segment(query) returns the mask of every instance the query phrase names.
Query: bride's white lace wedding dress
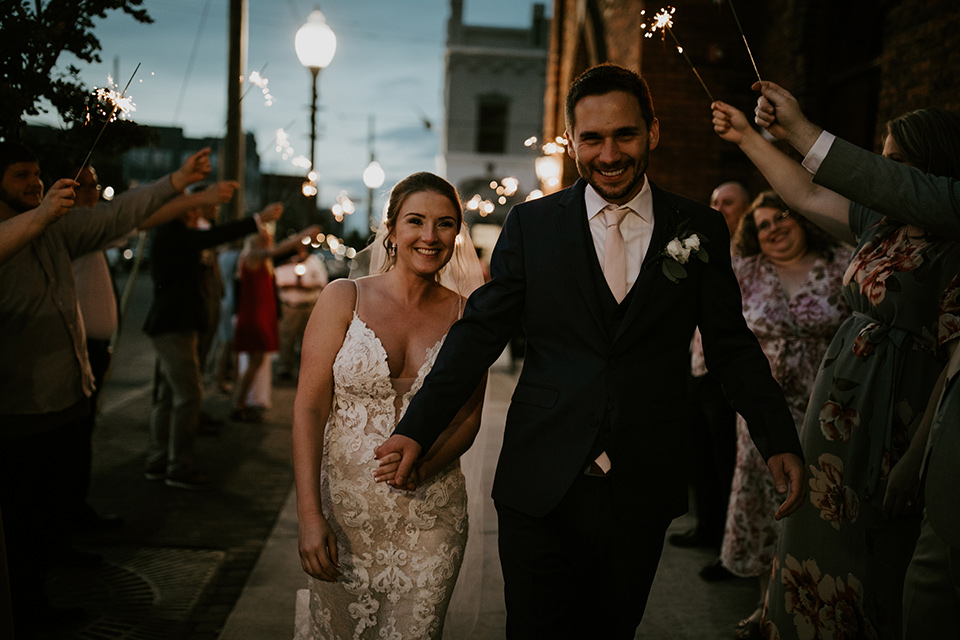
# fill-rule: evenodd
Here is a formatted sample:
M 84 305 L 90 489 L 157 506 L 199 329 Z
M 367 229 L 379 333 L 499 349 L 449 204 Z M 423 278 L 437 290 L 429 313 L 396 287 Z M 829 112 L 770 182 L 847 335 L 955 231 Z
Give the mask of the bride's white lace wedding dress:
M 339 558 L 343 574 L 335 584 L 310 579 L 309 613 L 301 616 L 295 640 L 408 639 L 440 639 L 445 615 L 463 558 L 467 535 L 467 493 L 459 460 L 409 494 L 374 481 L 374 449 L 388 437 L 432 366 L 444 339 L 429 350 L 415 380 L 391 379 L 385 349 L 372 331 L 355 312 L 333 366 L 335 388 L 331 415 L 326 426 L 324 458 L 320 477 L 323 512 L 337 535 Z

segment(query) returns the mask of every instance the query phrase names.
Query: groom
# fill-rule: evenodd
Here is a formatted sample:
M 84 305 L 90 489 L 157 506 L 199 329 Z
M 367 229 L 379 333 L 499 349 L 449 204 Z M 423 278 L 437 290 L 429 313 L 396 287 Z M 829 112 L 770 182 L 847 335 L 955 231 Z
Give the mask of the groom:
M 515 207 L 507 218 L 491 261 L 492 280 L 471 296 L 462 319 L 452 327 L 434 367 L 390 439 L 378 451 L 378 458 L 395 451 L 404 456 L 395 481 L 402 482 L 418 455 L 432 445 L 522 322 L 527 342 L 523 369 L 509 409 L 493 491 L 499 522 L 499 550 L 505 585 L 508 639 L 567 638 L 633 639 L 659 560 L 668 523 L 687 509 L 686 459 L 692 449 L 685 420 L 685 385 L 692 332 L 699 325 L 709 369 L 716 374 L 730 403 L 744 417 L 781 493 L 790 492 L 777 517 L 789 515 L 802 501 L 804 474 L 795 426 L 766 359 L 742 318 L 740 292 L 730 264 L 727 227 L 718 212 L 656 187 L 645 178 L 650 153 L 659 143 L 659 127 L 645 80 L 626 68 L 605 64 L 589 69 L 575 80 L 566 100 L 567 147 L 583 179 L 564 191 Z

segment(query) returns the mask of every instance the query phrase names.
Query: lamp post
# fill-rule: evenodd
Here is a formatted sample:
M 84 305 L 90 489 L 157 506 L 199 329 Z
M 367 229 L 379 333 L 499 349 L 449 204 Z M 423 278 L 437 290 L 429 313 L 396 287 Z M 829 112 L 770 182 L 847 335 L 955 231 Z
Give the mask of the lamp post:
M 336 36 L 327 24 L 321 11 L 317 7 L 308 17 L 307 21 L 297 32 L 295 39 L 295 47 L 298 58 L 301 64 L 310 70 L 312 77 L 310 152 L 311 170 L 316 172 L 316 160 L 315 154 L 316 142 L 316 116 L 318 100 L 318 77 L 320 70 L 329 65 L 333 58 L 336 50 Z M 317 181 L 320 173 L 317 172 Z
M 374 142 L 374 115 L 369 115 L 368 139 L 368 143 L 370 154 L 370 162 L 363 172 L 362 177 L 364 183 L 368 190 L 368 224 L 372 231 L 379 227 L 379 221 L 374 219 L 374 208 L 373 210 L 375 190 L 380 188 L 383 184 L 385 179 L 385 173 L 381 166 L 375 159 Z
M 535 161 L 535 172 L 542 186 L 544 193 L 552 193 L 558 190 L 561 181 L 562 169 L 562 156 L 557 153 L 540 156 Z
M 376 229 L 379 225 L 379 221 L 374 220 L 374 213 L 373 206 L 375 191 L 383 185 L 385 178 L 385 173 L 380 164 L 376 161 L 371 152 L 371 160 L 369 164 L 363 172 L 363 181 L 368 189 L 368 219 L 371 229 Z

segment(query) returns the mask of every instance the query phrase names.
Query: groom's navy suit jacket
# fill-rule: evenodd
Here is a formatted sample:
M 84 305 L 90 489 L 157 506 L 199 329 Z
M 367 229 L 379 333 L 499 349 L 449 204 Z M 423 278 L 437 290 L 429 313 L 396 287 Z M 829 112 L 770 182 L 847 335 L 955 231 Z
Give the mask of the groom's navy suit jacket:
M 581 180 L 567 190 L 514 207 L 508 216 L 490 263 L 492 280 L 471 295 L 462 318 L 451 329 L 432 370 L 395 431 L 416 439 L 426 450 L 455 415 L 522 322 L 526 340 L 525 362 L 509 409 L 493 492 L 496 502 L 538 518 L 551 511 L 597 453 L 605 449 L 612 461 L 611 482 L 620 515 L 675 517 L 687 510 L 687 460 L 692 449 L 685 417 L 685 381 L 689 371 L 689 346 L 695 326 L 700 326 L 708 368 L 719 377 L 729 401 L 746 419 L 763 458 L 782 452 L 801 453 L 796 429 L 780 389 L 771 376 L 769 364 L 742 316 L 740 291 L 730 265 L 728 233 L 721 215 L 712 209 L 652 186 L 655 229 L 639 275 L 625 301 L 619 307 L 605 282 L 588 227 L 584 201 L 585 182 Z M 689 230 L 707 238 L 708 264 L 692 256 L 686 266 L 687 275 L 674 284 L 662 272 L 662 251 L 684 221 Z

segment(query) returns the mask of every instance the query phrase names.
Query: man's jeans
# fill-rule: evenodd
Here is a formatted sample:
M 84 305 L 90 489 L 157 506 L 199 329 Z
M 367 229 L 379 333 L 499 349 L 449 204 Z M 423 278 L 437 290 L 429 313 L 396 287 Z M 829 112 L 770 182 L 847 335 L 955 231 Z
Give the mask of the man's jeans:
M 193 467 L 194 442 L 201 408 L 202 396 L 201 375 L 197 350 L 199 334 L 195 331 L 160 334 L 151 338 L 158 358 L 158 376 L 150 419 L 151 439 L 147 462 L 147 470 L 160 470 L 165 462 L 168 475 Z

